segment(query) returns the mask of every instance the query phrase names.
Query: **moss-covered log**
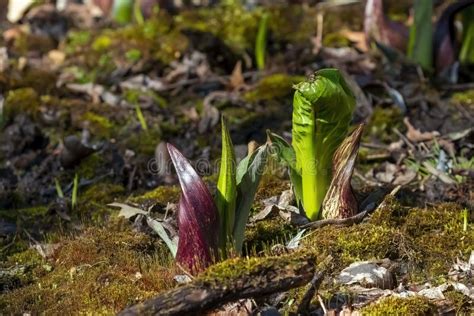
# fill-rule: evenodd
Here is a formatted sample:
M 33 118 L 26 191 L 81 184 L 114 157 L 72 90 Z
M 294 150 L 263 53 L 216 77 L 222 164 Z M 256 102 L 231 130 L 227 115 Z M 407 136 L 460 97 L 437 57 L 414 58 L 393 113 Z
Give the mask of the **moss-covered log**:
M 265 296 L 305 285 L 310 281 L 315 272 L 315 257 L 309 256 L 289 256 L 245 259 L 231 259 L 210 268 L 206 273 L 187 285 L 171 290 L 151 299 L 123 310 L 119 316 L 143 315 L 188 315 L 195 314 L 218 307 L 226 303 L 246 298 Z

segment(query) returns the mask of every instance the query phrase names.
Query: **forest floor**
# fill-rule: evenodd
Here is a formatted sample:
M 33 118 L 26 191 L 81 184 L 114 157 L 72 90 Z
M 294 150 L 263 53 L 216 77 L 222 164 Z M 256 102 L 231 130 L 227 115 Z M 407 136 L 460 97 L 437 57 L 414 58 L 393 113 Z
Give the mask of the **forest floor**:
M 203 287 L 240 280 L 245 275 L 264 277 L 271 288 L 270 272 L 279 267 L 301 271 L 303 263 L 308 262 L 312 270 L 301 282 L 282 290 L 262 293 L 209 305 L 212 313 L 275 311 L 320 314 L 327 311 L 380 315 L 393 314 L 422 315 L 440 313 L 472 314 L 474 310 L 473 124 L 474 120 L 474 71 L 460 67 L 458 83 L 442 83 L 407 61 L 390 61 L 379 51 L 367 48 L 362 38 L 363 4 L 325 8 L 296 5 L 247 8 L 237 5 L 184 10 L 173 16 L 162 10 L 146 21 L 119 26 L 103 20 L 96 21 L 83 9 L 58 13 L 46 5 L 31 10 L 19 25 L 1 22 L 0 59 L 0 310 L 7 314 L 114 313 L 174 289 L 195 284 Z M 287 171 L 275 163 L 265 171 L 252 210 L 242 257 L 217 264 L 185 285 L 180 284 L 186 276 L 143 216 L 124 218 L 112 203 L 120 203 L 144 210 L 154 219 L 174 218 L 180 189 L 173 169 L 169 168 L 164 143 L 173 143 L 193 162 L 214 193 L 217 179 L 216 161 L 220 156 L 220 114 L 226 117 L 238 159 L 245 156 L 249 142 L 265 143 L 267 128 L 291 139 L 292 86 L 321 68 L 334 67 L 344 72 L 358 98 L 354 123 L 366 122 L 353 182 L 361 210 L 373 204 L 374 211 L 360 223 L 303 230 L 275 207 L 281 194 L 291 189 Z M 259 71 L 255 66 L 254 49 L 259 21 L 265 12 L 269 17 L 265 68 Z M 304 301 L 310 279 L 320 269 L 325 271 L 317 294 Z M 318 39 L 316 29 L 319 12 L 324 12 L 322 37 Z M 405 8 L 394 8 L 392 14 L 406 18 Z M 370 279 L 360 279 L 361 272 L 370 275 Z

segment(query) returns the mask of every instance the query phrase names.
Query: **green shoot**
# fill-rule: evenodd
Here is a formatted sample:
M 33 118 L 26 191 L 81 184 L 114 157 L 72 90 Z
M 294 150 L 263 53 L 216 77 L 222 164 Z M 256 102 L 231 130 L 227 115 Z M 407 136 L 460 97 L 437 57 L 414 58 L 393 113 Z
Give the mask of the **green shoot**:
M 59 182 L 57 178 L 55 178 L 55 186 L 57 194 L 59 198 L 64 198 L 64 194 L 61 187 Z
M 236 184 L 236 163 L 234 150 L 228 129 L 227 128 L 224 118 L 222 117 L 221 121 L 222 129 L 222 146 L 221 161 L 217 189 L 216 205 L 219 212 L 220 229 L 219 246 L 224 256 L 225 254 L 225 250 L 228 243 L 232 242 L 232 236 L 235 218 L 236 198 L 237 185 Z
M 135 108 L 136 115 L 138 119 L 143 130 L 147 131 L 148 129 L 148 127 L 146 121 L 139 105 L 137 104 L 136 103 Z
M 79 181 L 78 174 L 76 173 L 74 178 L 72 192 L 71 201 L 72 209 L 74 209 L 76 204 L 77 204 L 77 200 L 78 192 Z
M 260 21 L 257 34 L 255 48 L 255 56 L 257 68 L 262 71 L 265 67 L 266 42 L 267 42 L 268 21 L 269 17 L 268 13 L 264 13 Z

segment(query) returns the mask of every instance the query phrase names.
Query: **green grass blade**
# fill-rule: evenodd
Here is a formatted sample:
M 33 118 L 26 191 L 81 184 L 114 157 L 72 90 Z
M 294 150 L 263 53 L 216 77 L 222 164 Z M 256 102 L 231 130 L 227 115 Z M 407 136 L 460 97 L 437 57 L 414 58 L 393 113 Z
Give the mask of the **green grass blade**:
M 138 119 L 143 130 L 146 131 L 148 130 L 148 127 L 146 121 L 139 105 L 137 103 L 135 106 L 136 115 Z
M 225 254 L 226 245 L 231 242 L 233 229 L 234 226 L 237 188 L 236 181 L 236 165 L 234 149 L 232 143 L 224 118 L 222 116 L 222 144 L 221 161 L 217 187 L 217 192 L 216 203 L 219 213 L 220 228 L 219 245 L 223 254 Z
M 408 48 L 408 56 L 415 62 L 427 70 L 431 70 L 433 62 L 432 60 L 433 36 L 433 29 L 431 20 L 433 12 L 433 0 L 415 0 L 414 5 L 414 21 L 410 29 Z
M 76 204 L 77 204 L 78 191 L 79 181 L 78 174 L 76 173 L 74 178 L 72 192 L 71 201 L 72 209 L 74 209 Z
M 61 187 L 59 182 L 57 178 L 55 178 L 55 186 L 57 194 L 59 198 L 64 198 L 64 194 Z
M 268 25 L 269 15 L 268 13 L 264 13 L 259 23 L 258 31 L 256 39 L 255 50 L 255 56 L 257 68 L 262 71 L 265 67 L 265 59 L 267 39 Z

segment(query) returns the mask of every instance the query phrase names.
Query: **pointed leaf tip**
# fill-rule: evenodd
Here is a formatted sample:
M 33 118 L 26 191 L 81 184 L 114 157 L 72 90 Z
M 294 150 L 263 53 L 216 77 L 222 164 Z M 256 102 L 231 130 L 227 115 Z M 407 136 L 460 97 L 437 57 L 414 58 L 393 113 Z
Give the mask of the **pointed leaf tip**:
M 175 167 L 182 190 L 179 206 L 178 217 L 179 239 L 176 259 L 181 265 L 190 270 L 191 273 L 195 273 L 212 264 L 217 257 L 217 247 L 218 229 L 208 229 L 219 227 L 218 213 L 211 195 L 206 185 L 199 176 L 189 162 L 182 154 L 182 153 L 171 144 L 166 144 L 172 161 Z
M 322 210 L 322 214 L 324 219 L 347 218 L 353 216 L 358 212 L 358 203 L 353 192 L 351 184 L 351 180 L 357 156 L 364 124 L 360 124 L 348 137 L 346 137 L 334 154 L 333 161 L 333 177 L 323 203 Z
M 221 120 L 222 130 L 222 148 L 219 175 L 217 185 L 217 192 L 216 203 L 219 213 L 220 227 L 221 229 L 219 238 L 219 242 L 222 254 L 226 254 L 226 246 L 233 241 L 232 233 L 235 219 L 236 195 L 237 188 L 236 183 L 236 163 L 235 154 L 232 142 L 224 117 L 222 116 Z

